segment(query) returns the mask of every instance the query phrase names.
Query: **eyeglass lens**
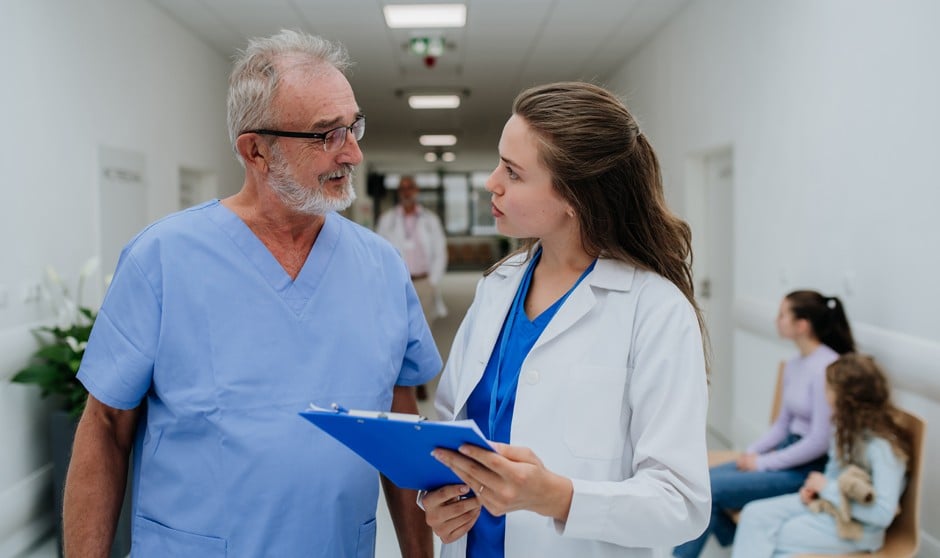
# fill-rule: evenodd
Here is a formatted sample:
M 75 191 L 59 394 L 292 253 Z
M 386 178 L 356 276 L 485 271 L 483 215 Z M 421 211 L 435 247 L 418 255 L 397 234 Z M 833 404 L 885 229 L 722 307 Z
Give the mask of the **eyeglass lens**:
M 365 126 L 365 117 L 360 117 L 349 126 L 337 128 L 328 132 L 324 138 L 324 149 L 327 151 L 335 151 L 340 149 L 344 146 L 348 132 L 351 130 L 354 138 L 358 141 L 364 136 Z

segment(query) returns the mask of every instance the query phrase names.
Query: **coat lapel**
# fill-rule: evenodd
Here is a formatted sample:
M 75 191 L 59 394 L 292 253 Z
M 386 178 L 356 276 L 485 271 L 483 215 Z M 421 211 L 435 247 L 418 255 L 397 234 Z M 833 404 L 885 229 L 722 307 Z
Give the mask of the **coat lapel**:
M 462 410 L 471 393 L 482 377 L 516 292 L 521 282 L 525 269 L 525 264 L 519 265 L 504 265 L 496 269 L 490 277 L 494 284 L 486 290 L 476 317 L 475 333 L 468 343 L 467 357 L 464 363 L 465 368 L 455 403 L 455 409 Z
M 504 265 L 494 271 L 490 279 L 494 284 L 486 290 L 475 320 L 475 332 L 469 341 L 460 384 L 454 406 L 457 416 L 462 416 L 467 400 L 482 377 L 490 358 L 498 336 L 526 269 L 526 262 L 519 265 Z M 593 270 L 571 294 L 548 325 L 533 347 L 533 351 L 567 331 L 587 315 L 598 302 L 598 291 L 630 291 L 636 269 L 617 261 L 600 259 Z M 512 261 L 518 263 L 522 258 Z

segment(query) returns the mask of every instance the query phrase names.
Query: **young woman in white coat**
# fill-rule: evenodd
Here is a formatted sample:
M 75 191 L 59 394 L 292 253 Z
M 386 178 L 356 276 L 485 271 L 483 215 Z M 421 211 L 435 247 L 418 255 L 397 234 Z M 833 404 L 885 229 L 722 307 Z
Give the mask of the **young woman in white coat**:
M 443 419 L 474 418 L 497 452 L 464 445 L 458 453 L 439 448 L 433 453 L 464 481 L 421 495 L 428 522 L 444 543 L 444 557 L 646 557 L 657 547 L 669 547 L 698 535 L 707 524 L 710 502 L 705 439 L 707 387 L 701 316 L 693 297 L 689 227 L 666 208 L 658 163 L 652 148 L 625 106 L 612 93 L 591 84 L 572 82 L 537 86 L 518 95 L 499 142 L 499 164 L 486 183 L 499 232 L 525 241 L 523 247 L 490 269 L 478 284 L 474 301 L 457 333 L 437 394 L 436 408 Z

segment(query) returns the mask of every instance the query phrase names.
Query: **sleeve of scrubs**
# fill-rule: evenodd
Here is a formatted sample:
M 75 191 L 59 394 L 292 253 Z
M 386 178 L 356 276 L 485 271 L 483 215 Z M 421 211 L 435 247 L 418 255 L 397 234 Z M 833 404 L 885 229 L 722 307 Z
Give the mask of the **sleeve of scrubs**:
M 147 276 L 131 252 L 125 250 L 96 320 L 77 377 L 95 398 L 109 406 L 119 409 L 131 409 L 137 407 L 151 385 L 154 361 L 160 326 L 160 294 L 152 278 Z
M 422 384 L 430 380 L 441 371 L 442 361 L 415 290 L 403 262 L 398 257 L 396 263 L 399 267 L 406 294 L 409 333 L 407 346 L 400 374 L 396 384 L 400 386 L 409 386 Z

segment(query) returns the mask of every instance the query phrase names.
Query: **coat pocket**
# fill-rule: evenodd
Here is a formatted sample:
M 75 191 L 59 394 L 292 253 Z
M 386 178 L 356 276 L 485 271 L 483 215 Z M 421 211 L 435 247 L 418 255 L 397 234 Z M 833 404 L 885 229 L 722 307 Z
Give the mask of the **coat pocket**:
M 624 368 L 592 366 L 582 366 L 576 368 L 569 378 L 568 387 L 569 400 L 565 406 L 566 414 L 564 439 L 573 456 L 589 459 L 609 460 L 621 458 L 626 441 L 625 386 L 627 372 Z

